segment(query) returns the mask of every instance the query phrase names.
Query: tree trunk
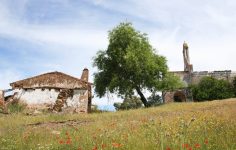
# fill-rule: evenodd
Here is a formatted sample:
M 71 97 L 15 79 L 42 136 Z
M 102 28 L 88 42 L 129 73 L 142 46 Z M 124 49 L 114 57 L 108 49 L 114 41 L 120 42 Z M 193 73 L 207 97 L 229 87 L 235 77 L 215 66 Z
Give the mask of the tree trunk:
M 141 99 L 141 100 L 143 103 L 145 107 L 149 107 L 147 100 L 138 86 L 135 88 Z

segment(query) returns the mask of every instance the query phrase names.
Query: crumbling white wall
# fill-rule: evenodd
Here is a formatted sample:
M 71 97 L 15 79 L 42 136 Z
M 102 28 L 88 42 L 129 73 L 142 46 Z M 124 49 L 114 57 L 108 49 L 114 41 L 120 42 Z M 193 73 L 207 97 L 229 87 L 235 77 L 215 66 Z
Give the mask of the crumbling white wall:
M 0 90 L 0 108 L 4 107 L 5 105 L 4 92 L 5 91 Z
M 0 90 L 0 101 L 4 101 L 4 91 Z
M 59 90 L 53 89 L 17 89 L 13 92 L 15 93 L 15 98 L 20 100 L 20 101 L 25 103 L 30 106 L 45 105 L 54 105 L 60 92 Z M 75 108 L 80 108 L 81 106 L 82 105 L 88 105 L 86 104 L 82 104 L 81 102 L 81 96 L 82 96 L 87 93 L 86 92 L 85 90 L 74 90 L 73 92 L 73 96 L 68 98 L 67 99 L 65 105 L 64 103 L 64 108 L 68 107 Z M 82 102 L 85 102 L 84 99 Z
M 87 108 L 88 110 L 88 100 L 85 99 L 88 99 L 88 95 L 87 97 L 88 90 L 75 90 L 73 91 L 73 95 L 72 97 L 67 99 L 66 101 L 66 105 L 64 105 L 63 109 L 66 108 L 72 108 L 73 112 L 75 112 L 80 113 L 78 112 L 83 112 L 87 113 L 88 112 Z
M 24 102 L 29 105 L 33 105 L 48 104 L 54 104 L 57 99 L 58 93 L 59 95 L 59 90 L 51 89 L 30 89 L 24 90 L 26 89 L 18 89 L 14 91 L 16 93 L 15 98 L 19 99 L 19 100 Z
M 80 97 L 79 99 L 80 103 L 80 105 L 78 109 L 80 112 L 88 112 L 88 106 L 89 92 L 87 89 Z
M 66 102 L 67 102 L 67 106 L 69 107 L 73 107 L 77 108 L 81 105 L 80 102 L 80 96 L 84 94 L 84 91 L 82 90 L 74 90 L 73 93 L 73 97 L 72 98 L 68 98 Z

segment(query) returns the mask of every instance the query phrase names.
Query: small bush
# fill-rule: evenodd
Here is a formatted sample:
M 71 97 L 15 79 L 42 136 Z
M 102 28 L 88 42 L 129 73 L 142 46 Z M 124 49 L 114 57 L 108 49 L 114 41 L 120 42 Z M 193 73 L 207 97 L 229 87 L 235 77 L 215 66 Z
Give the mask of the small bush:
M 15 102 L 17 103 L 12 103 L 7 106 L 8 112 L 11 113 L 16 113 L 23 112 L 25 110 L 26 106 L 26 104 L 22 103 L 21 103 Z
M 233 87 L 234 97 L 236 97 L 236 77 L 234 77 L 232 84 Z
M 114 103 L 114 106 L 116 110 L 125 110 L 134 109 L 141 108 L 143 105 L 142 101 L 137 97 L 135 96 L 130 96 L 132 97 L 128 97 L 124 99 L 123 103 Z
M 92 105 L 91 109 L 91 113 L 98 113 L 109 112 L 105 110 L 100 110 L 97 105 Z
M 148 102 L 149 106 L 153 107 L 154 106 L 158 106 L 162 104 L 162 97 L 160 95 L 153 93 L 150 97 L 146 98 L 148 99 Z
M 198 85 L 192 85 L 190 86 L 193 94 L 193 99 L 196 101 L 202 101 L 219 99 L 223 99 L 230 98 L 234 96 L 233 87 L 228 81 L 222 79 L 218 79 L 211 77 L 206 77 L 202 78 Z
M 4 108 L 0 107 L 0 113 L 3 113 L 4 112 Z

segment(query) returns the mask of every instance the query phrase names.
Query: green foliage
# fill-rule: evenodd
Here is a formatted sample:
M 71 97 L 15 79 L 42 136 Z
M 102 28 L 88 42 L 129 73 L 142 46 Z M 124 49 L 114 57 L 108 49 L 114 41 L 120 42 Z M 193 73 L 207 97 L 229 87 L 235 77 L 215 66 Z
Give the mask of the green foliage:
M 98 105 L 92 105 L 91 109 L 91 113 L 99 113 L 110 112 L 106 110 L 100 110 L 98 107 Z
M 25 110 L 26 106 L 27 105 L 23 103 L 13 102 L 15 103 L 10 103 L 7 107 L 9 113 L 16 113 L 23 112 Z
M 142 102 L 138 97 L 134 96 L 130 97 L 132 98 L 127 98 L 121 103 L 117 102 L 119 103 L 114 103 L 114 106 L 116 110 L 124 110 L 135 109 L 143 107 Z M 160 95 L 153 93 L 152 94 L 152 95 L 147 98 L 148 105 L 151 107 L 156 106 L 157 106 L 161 105 L 162 101 L 162 99 Z
M 165 77 L 164 79 L 163 77 L 162 86 L 163 88 L 161 89 L 168 90 L 172 90 L 182 88 L 184 87 L 184 83 L 181 81 L 179 77 L 172 73 L 167 73 Z
M 2 107 L 0 107 L 0 113 L 3 113 L 4 112 L 4 108 Z
M 148 100 L 149 106 L 157 106 L 161 105 L 162 101 L 162 97 L 159 95 L 154 93 L 153 92 L 151 96 L 147 98 Z
M 124 99 L 123 103 L 114 103 L 114 106 L 116 110 L 125 110 L 134 109 L 141 108 L 142 106 L 142 102 L 138 97 L 132 96 L 134 97 L 129 97 Z
M 98 106 L 96 105 L 92 105 L 91 108 L 91 113 L 97 113 L 101 112 L 98 108 Z
M 142 92 L 144 90 L 161 90 L 167 88 L 171 88 L 175 86 L 179 81 L 175 78 L 168 74 L 167 60 L 164 56 L 158 55 L 149 43 L 146 33 L 145 35 L 134 29 L 131 23 L 121 23 L 110 32 L 109 33 L 109 44 L 107 49 L 103 51 L 99 51 L 94 59 L 93 65 L 99 69 L 94 78 L 95 92 L 100 97 L 104 96 L 106 92 L 117 93 L 119 96 L 124 97 L 127 95 L 133 95 L 135 90 L 139 94 L 142 101 L 145 106 L 149 106 L 146 99 Z
M 192 91 L 194 100 L 201 101 L 209 100 L 222 99 L 230 98 L 234 96 L 234 95 L 231 84 L 227 81 L 222 79 L 219 79 L 219 80 L 212 77 L 205 77 L 203 78 L 202 78 L 198 85 L 192 85 L 190 86 Z
M 233 87 L 234 97 L 236 97 L 236 77 L 234 77 L 232 84 Z

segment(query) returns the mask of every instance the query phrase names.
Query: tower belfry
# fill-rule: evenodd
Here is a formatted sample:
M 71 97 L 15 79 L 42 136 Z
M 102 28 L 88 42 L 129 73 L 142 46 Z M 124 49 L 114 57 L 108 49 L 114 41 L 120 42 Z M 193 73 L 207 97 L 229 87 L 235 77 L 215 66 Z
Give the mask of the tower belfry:
M 186 71 L 190 73 L 193 71 L 193 67 L 191 63 L 190 65 L 189 49 L 189 48 L 186 42 L 184 42 L 183 45 L 183 52 L 184 66 L 184 71 Z

